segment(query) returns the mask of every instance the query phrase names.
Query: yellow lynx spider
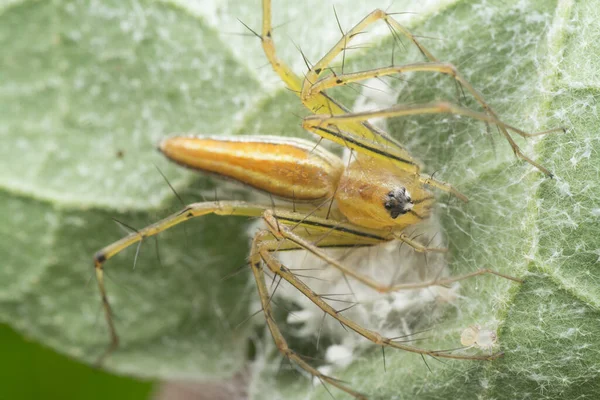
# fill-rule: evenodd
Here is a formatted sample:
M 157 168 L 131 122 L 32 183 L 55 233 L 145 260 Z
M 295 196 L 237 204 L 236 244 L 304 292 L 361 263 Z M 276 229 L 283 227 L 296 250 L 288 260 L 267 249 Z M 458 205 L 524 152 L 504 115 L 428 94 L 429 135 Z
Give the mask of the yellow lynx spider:
M 180 136 L 164 139 L 159 149 L 170 159 L 186 167 L 234 179 L 274 196 L 288 200 L 288 205 L 276 206 L 235 201 L 222 201 L 195 203 L 172 215 L 110 244 L 95 254 L 94 263 L 105 315 L 110 330 L 111 344 L 101 359 L 116 349 L 119 343 L 104 282 L 104 262 L 131 245 L 190 219 L 210 214 L 229 216 L 262 217 L 267 228 L 256 233 L 252 241 L 249 262 L 256 284 L 266 322 L 278 349 L 284 356 L 315 377 L 357 398 L 367 398 L 335 378 L 323 374 L 290 348 L 274 319 L 264 269 L 285 280 L 322 310 L 348 328 L 378 345 L 436 357 L 471 360 L 491 360 L 501 353 L 486 355 L 463 355 L 444 350 L 427 350 L 385 337 L 356 323 L 334 309 L 272 254 L 276 251 L 302 249 L 317 256 L 332 267 L 381 293 L 449 284 L 477 275 L 490 274 L 517 281 L 518 279 L 487 269 L 482 269 L 460 276 L 441 278 L 419 283 L 384 285 L 328 255 L 326 248 L 369 246 L 394 240 L 402 241 L 419 252 L 444 252 L 439 248 L 429 248 L 410 238 L 404 229 L 429 217 L 435 200 L 428 188 L 440 189 L 466 201 L 466 197 L 450 185 L 420 173 L 420 166 L 404 147 L 385 132 L 369 123 L 371 118 L 434 114 L 460 115 L 497 126 L 517 156 L 550 176 L 549 171 L 523 154 L 508 132 L 527 137 L 545 134 L 551 131 L 530 134 L 501 121 L 483 98 L 452 64 L 438 61 L 410 32 L 384 11 L 374 10 L 350 30 L 301 78 L 277 57 L 272 35 L 271 0 L 263 0 L 261 41 L 264 52 L 273 69 L 285 84 L 313 114 L 303 119 L 303 128 L 352 150 L 354 158 L 347 166 L 337 156 L 309 141 L 273 136 L 208 137 Z M 390 108 L 353 114 L 325 93 L 327 89 L 373 78 L 400 74 L 406 72 L 439 73 L 448 75 L 474 97 L 484 111 L 480 112 L 449 102 L 435 102 L 424 104 L 398 104 Z M 360 72 L 321 75 L 354 38 L 372 24 L 380 20 L 417 47 L 427 61 Z

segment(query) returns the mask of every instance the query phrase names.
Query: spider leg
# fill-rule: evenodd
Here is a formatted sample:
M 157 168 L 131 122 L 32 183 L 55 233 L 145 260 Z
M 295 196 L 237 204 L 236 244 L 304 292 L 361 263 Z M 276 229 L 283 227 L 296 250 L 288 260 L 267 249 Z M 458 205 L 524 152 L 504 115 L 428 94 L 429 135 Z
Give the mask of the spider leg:
M 271 235 L 266 231 L 262 231 L 255 234 L 252 244 L 250 255 L 250 264 L 256 283 L 264 315 L 268 326 L 277 348 L 282 355 L 295 363 L 301 368 L 313 376 L 336 387 L 341 390 L 358 399 L 366 399 L 365 395 L 351 389 L 343 384 L 338 380 L 322 373 L 308 363 L 289 347 L 287 342 L 283 336 L 274 318 L 271 305 L 270 296 L 265 280 L 265 272 L 263 271 L 262 262 L 268 263 L 272 263 L 274 259 L 269 257 L 265 258 L 262 253 L 270 254 L 278 249 L 278 241 L 266 240 Z M 270 265 L 268 270 L 274 270 Z
M 445 74 L 454 78 L 459 85 L 470 93 L 481 106 L 489 117 L 486 122 L 492 123 L 498 126 L 502 134 L 509 143 L 516 156 L 536 167 L 547 175 L 552 175 L 549 171 L 523 154 L 508 132 L 512 131 L 523 137 L 530 137 L 565 130 L 561 128 L 534 133 L 528 133 L 502 123 L 480 93 L 461 75 L 455 66 L 449 63 L 439 62 L 410 32 L 384 11 L 378 9 L 368 15 L 343 36 L 331 50 L 309 70 L 305 77 L 302 87 L 301 100 L 309 108 L 323 93 L 327 89 L 363 80 L 407 72 L 435 72 Z M 379 20 L 383 20 L 392 29 L 410 39 L 418 48 L 429 62 L 424 62 L 397 66 L 393 66 L 352 73 L 330 75 L 319 79 L 319 76 L 346 47 L 353 37 L 362 32 L 367 26 Z M 382 147 L 387 147 L 383 151 L 395 153 L 389 149 L 391 143 L 390 138 L 370 125 L 368 127 L 370 132 L 355 129 L 351 129 L 351 122 L 368 122 L 364 120 L 341 119 L 337 121 L 337 130 L 352 132 L 353 136 L 357 136 L 368 139 Z M 313 130 L 317 134 L 340 143 L 332 138 L 332 133 L 324 131 L 317 132 Z M 405 160 L 400 160 L 404 169 L 413 169 Z M 448 184 L 433 185 L 442 189 Z M 454 190 L 446 190 L 460 197 Z M 398 147 L 402 148 L 398 143 L 392 143 Z M 381 138 L 387 139 L 382 143 Z M 334 115 L 339 113 L 330 112 Z M 410 161 L 414 160 L 404 157 Z
M 272 24 L 271 0 L 262 0 L 262 10 L 263 14 L 262 19 L 261 41 L 263 50 L 273 69 L 292 92 L 299 94 L 302 88 L 302 80 L 282 61 L 277 56 L 275 46 L 272 36 L 273 29 Z
M 271 249 L 258 246 L 256 250 L 271 272 L 282 277 L 322 310 L 337 320 L 345 326 L 379 346 L 387 346 L 415 353 L 437 357 L 468 360 L 490 360 L 501 356 L 503 353 L 497 353 L 490 355 L 469 355 L 453 354 L 445 350 L 429 350 L 407 345 L 389 338 L 383 337 L 378 333 L 365 328 L 352 320 L 346 317 L 336 310 L 305 284 L 289 269 L 273 256 Z M 305 243 L 299 235 L 290 235 L 286 231 L 286 227 L 280 224 L 283 228 L 281 231 L 273 232 L 274 215 L 268 209 L 263 216 L 272 234 L 276 237 L 292 240 L 306 250 L 312 252 L 316 249 L 308 243 Z M 331 259 L 317 248 L 316 254 L 324 260 L 329 262 Z M 268 301 L 268 297 L 262 301 Z M 337 267 L 337 265 L 333 264 L 331 265 Z M 362 280 L 368 282 L 368 280 Z
M 396 287 L 383 286 L 366 276 L 356 272 L 328 256 L 322 249 L 320 243 L 318 247 L 307 241 L 319 236 L 314 231 L 317 226 L 321 229 L 325 229 L 325 224 L 329 223 L 328 233 L 332 229 L 340 229 L 335 232 L 339 235 L 333 243 L 357 246 L 374 244 L 367 240 L 370 234 L 368 230 L 361 232 L 358 226 L 356 231 L 350 231 L 347 226 L 340 227 L 340 224 L 327 220 L 315 218 L 292 221 L 285 211 L 277 217 L 274 210 L 268 209 L 262 213 L 268 230 L 258 232 L 253 239 L 250 255 L 250 263 L 256 282 L 262 307 L 269 330 L 280 353 L 285 357 L 313 376 L 338 388 L 356 398 L 365 399 L 364 395 L 349 388 L 340 381 L 324 374 L 312 366 L 290 348 L 274 318 L 271 303 L 271 299 L 265 279 L 266 270 L 288 282 L 322 310 L 345 326 L 376 344 L 434 357 L 469 360 L 490 360 L 500 357 L 503 353 L 496 353 L 488 355 L 474 355 L 454 354 L 447 350 L 430 350 L 408 345 L 401 340 L 383 337 L 378 333 L 365 328 L 352 320 L 342 315 L 342 311 L 336 310 L 298 278 L 298 276 L 273 256 L 274 252 L 292 249 L 301 249 L 309 251 L 343 272 L 366 285 L 382 292 L 395 291 Z M 296 226 L 305 226 L 308 230 L 300 230 L 298 235 L 293 230 Z M 268 268 L 263 270 L 263 263 Z
M 523 282 L 519 279 L 490 269 L 482 269 L 466 274 L 458 276 L 443 278 L 436 278 L 433 280 L 425 282 L 390 285 L 380 283 L 368 276 L 356 271 L 330 256 L 322 249 L 320 243 L 318 246 L 313 244 L 302 235 L 294 232 L 286 225 L 278 222 L 278 217 L 270 210 L 266 210 L 263 214 L 263 218 L 266 222 L 268 228 L 275 237 L 279 239 L 285 239 L 296 245 L 296 248 L 300 248 L 313 254 L 321 259 L 347 276 L 349 276 L 380 293 L 387 293 L 400 290 L 426 288 L 432 286 L 443 286 L 476 276 L 486 274 L 493 275 L 517 282 Z M 423 252 L 435 252 L 439 253 L 447 251 L 447 249 L 426 247 L 411 239 L 405 233 L 400 233 L 396 238 L 412 246 L 416 251 Z M 365 245 L 362 237 L 357 234 L 345 238 L 346 244 Z M 331 229 L 335 229 L 334 224 Z
M 112 257 L 134 244 L 156 235 L 190 219 L 211 214 L 226 216 L 236 216 L 259 217 L 271 206 L 268 206 L 237 201 L 217 201 L 190 204 L 180 211 L 142 229 L 136 231 L 118 240 L 98 251 L 94 256 L 94 265 L 105 317 L 109 330 L 111 343 L 96 363 L 100 364 L 119 346 L 119 338 L 114 323 L 113 316 L 105 285 L 104 274 L 104 264 Z M 324 232 L 330 226 L 332 221 L 309 215 L 308 211 L 314 208 L 303 206 L 296 211 L 278 208 L 276 212 L 281 225 L 287 224 L 292 226 L 301 225 L 307 226 L 315 233 Z M 346 232 L 346 236 L 352 236 L 351 232 L 355 230 L 362 232 L 362 243 L 366 245 L 378 243 L 391 239 L 375 231 L 340 223 L 340 228 Z M 323 240 L 322 246 L 327 247 L 331 246 L 336 247 L 345 245 L 348 240 L 342 235 L 331 235 Z M 278 243 L 278 250 L 287 250 L 300 248 L 297 244 L 287 241 Z
M 464 202 L 468 202 L 468 197 L 459 191 L 450 184 L 442 181 L 437 180 L 431 176 L 419 174 L 419 179 L 422 184 L 431 186 L 439 190 L 449 193 Z
M 426 59 L 433 62 L 438 60 L 418 41 L 414 35 L 384 11 L 380 9 L 376 9 L 370 13 L 345 34 L 341 38 L 332 49 L 317 62 L 312 69 L 307 72 L 303 85 L 301 98 L 303 102 L 309 100 L 311 96 L 311 86 L 316 83 L 319 76 L 331 63 L 337 55 L 344 51 L 348 43 L 351 39 L 365 30 L 370 25 L 380 20 L 384 20 L 387 25 L 397 33 L 398 32 L 407 38 L 419 49 Z
M 311 85 L 307 93 L 309 97 L 315 96 L 319 93 L 327 89 L 369 79 L 409 72 L 425 72 L 445 74 L 452 77 L 459 84 L 469 92 L 473 97 L 489 115 L 499 122 L 497 115 L 485 100 L 482 94 L 478 91 L 460 74 L 458 70 L 453 64 L 445 62 L 422 62 L 416 63 L 372 69 L 372 70 L 328 76 L 320 79 L 315 83 Z M 558 128 L 532 133 L 528 133 L 512 127 L 509 129 L 521 136 L 527 138 L 544 135 L 550 133 L 565 130 L 562 128 Z M 495 124 L 504 129 L 503 124 Z
M 489 107 L 483 98 L 459 73 L 455 66 L 449 63 L 443 62 L 421 62 L 402 65 L 384 67 L 363 71 L 325 76 L 314 83 L 309 85 L 304 91 L 308 99 L 328 89 L 370 79 L 411 72 L 421 72 L 440 73 L 448 75 L 452 77 L 469 91 L 482 106 L 486 111 Z
M 524 154 L 508 133 L 509 130 L 525 137 L 534 136 L 564 129 L 562 128 L 544 132 L 531 134 L 498 120 L 495 116 L 479 112 L 448 102 L 433 102 L 414 105 L 399 104 L 385 109 L 332 116 L 320 115 L 313 115 L 305 117 L 302 127 L 323 136 L 322 132 L 333 132 L 340 136 L 353 136 L 349 133 L 341 133 L 337 127 L 350 121 L 359 122 L 378 117 L 393 117 L 430 114 L 448 114 L 464 116 L 492 124 L 497 125 L 511 146 L 513 151 L 517 157 L 527 162 L 547 175 L 552 176 L 551 172 Z M 364 146 L 360 143 L 352 143 L 347 141 L 349 147 L 376 158 L 391 159 L 378 149 Z
M 261 39 L 263 50 L 273 69 L 277 73 L 289 90 L 295 93 L 300 97 L 303 89 L 303 80 L 293 72 L 291 68 L 278 58 L 272 35 L 273 28 L 271 21 L 271 0 L 263 0 L 263 17 Z M 406 169 L 418 172 L 420 167 L 418 163 L 402 145 L 384 132 L 365 121 L 359 122 L 351 121 L 339 127 L 350 131 L 372 145 L 374 141 L 388 153 L 396 159 L 400 160 L 406 165 Z M 311 112 L 317 114 L 337 115 L 351 112 L 322 92 L 314 95 L 302 102 Z M 343 139 L 333 140 L 337 143 L 345 145 Z M 371 20 L 373 16 L 365 18 Z M 314 74 L 315 68 L 311 70 Z
M 484 99 L 482 94 L 478 91 L 460 74 L 458 70 L 453 64 L 445 62 L 422 62 L 416 63 L 378 68 L 370 70 L 343 74 L 338 74 L 334 76 L 327 76 L 310 85 L 306 95 L 310 98 L 317 95 L 327 89 L 345 85 L 351 83 L 374 78 L 409 72 L 428 72 L 445 74 L 451 76 L 453 79 L 470 93 L 486 112 L 498 122 L 501 122 L 491 107 Z M 558 128 L 532 133 L 528 133 L 510 126 L 509 129 L 521 136 L 527 138 L 539 136 L 554 132 L 563 131 L 563 128 Z M 506 129 L 505 124 L 501 124 L 495 123 L 500 127 Z
M 109 330 L 111 343 L 96 363 L 100 364 L 119 346 L 119 338 L 113 321 L 112 312 L 104 282 L 104 263 L 108 260 L 128 247 L 149 237 L 153 236 L 174 226 L 193 218 L 203 216 L 208 214 L 227 215 L 256 216 L 260 216 L 265 209 L 264 206 L 256 205 L 235 201 L 220 201 L 216 202 L 192 203 L 180 211 L 167 217 L 162 220 L 130 234 L 98 251 L 94 256 L 94 264 L 98 286 L 100 293 L 105 316 Z
M 432 252 L 435 253 L 443 253 L 447 252 L 447 248 L 440 248 L 428 247 L 423 245 L 417 241 L 411 239 L 408 235 L 404 233 L 400 233 L 396 238 L 412 247 L 416 251 L 422 253 Z

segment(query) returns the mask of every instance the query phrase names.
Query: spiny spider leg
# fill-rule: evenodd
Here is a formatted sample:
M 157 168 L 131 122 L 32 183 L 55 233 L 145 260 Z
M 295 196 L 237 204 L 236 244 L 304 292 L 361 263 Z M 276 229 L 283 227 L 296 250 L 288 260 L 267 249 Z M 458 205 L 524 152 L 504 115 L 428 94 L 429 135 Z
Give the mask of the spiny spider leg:
M 274 69 L 290 89 L 298 94 L 306 107 L 316 114 L 329 114 L 333 116 L 350 112 L 323 93 L 326 88 L 369 78 L 407 71 L 428 71 L 449 74 L 478 101 L 489 117 L 486 122 L 496 124 L 517 157 L 531 164 L 547 175 L 552 176 L 551 172 L 524 154 L 508 132 L 510 130 L 524 137 L 537 136 L 565 129 L 559 128 L 531 134 L 502 123 L 483 97 L 458 71 L 452 64 L 439 62 L 417 39 L 414 35 L 384 11 L 376 9 L 346 33 L 329 52 L 310 69 L 302 81 L 291 69 L 277 58 L 272 37 L 271 14 L 271 0 L 263 0 L 263 27 L 261 39 L 264 51 Z M 369 26 L 382 19 L 390 28 L 408 38 L 416 46 L 429 62 L 419 63 L 327 77 L 319 80 L 318 77 L 345 48 L 350 40 Z M 418 164 L 403 147 L 386 133 L 369 124 L 367 120 L 342 119 L 337 122 L 337 130 L 349 132 L 354 140 L 361 142 L 355 149 L 359 152 L 361 147 L 374 147 L 403 168 L 418 173 L 421 168 Z M 332 129 L 312 132 L 342 145 L 347 145 L 349 138 L 336 135 Z M 451 193 L 466 202 L 466 197 L 447 184 L 429 179 L 432 186 Z
M 437 279 L 426 282 L 413 283 L 390 285 L 385 285 L 380 283 L 368 276 L 360 273 L 342 263 L 330 256 L 320 248 L 309 242 L 300 234 L 295 233 L 288 227 L 282 223 L 278 223 L 278 219 L 271 210 L 265 210 L 263 217 L 266 222 L 269 229 L 275 238 L 289 240 L 301 248 L 315 255 L 345 275 L 349 276 L 380 293 L 387 293 L 400 290 L 426 288 L 432 286 L 442 286 L 466 279 L 476 276 L 487 274 L 493 275 L 517 282 L 523 282 L 520 279 L 488 269 L 480 269 L 476 271 L 459 276 Z M 398 238 L 412 246 L 414 243 L 420 247 L 415 250 L 422 252 L 435 252 L 439 253 L 447 251 L 445 249 L 424 247 L 417 242 L 409 241 L 407 234 L 401 233 Z M 355 236 L 354 239 L 359 246 L 362 242 L 360 236 Z M 351 244 L 351 238 L 348 238 L 348 243 Z
M 370 13 L 344 35 L 342 37 L 327 54 L 322 57 L 306 75 L 302 89 L 301 99 L 308 102 L 313 94 L 311 91 L 311 86 L 316 83 L 319 76 L 341 52 L 343 52 L 351 39 L 365 30 L 370 25 L 380 20 L 384 20 L 392 29 L 395 29 L 410 40 L 421 52 L 429 61 L 434 62 L 438 60 L 417 40 L 415 36 L 384 11 L 380 9 L 376 9 Z
M 216 201 L 190 204 L 180 211 L 144 228 L 130 234 L 118 240 L 98 251 L 94 256 L 94 264 L 98 286 L 111 339 L 110 345 L 98 360 L 98 364 L 102 364 L 106 357 L 118 347 L 119 340 L 113 318 L 110 304 L 105 286 L 104 271 L 105 262 L 132 245 L 173 227 L 190 219 L 211 214 L 226 216 L 260 217 L 270 206 L 248 203 L 237 201 Z M 394 236 L 378 234 L 372 230 L 351 224 L 342 224 L 336 232 L 336 236 L 329 237 L 319 246 L 330 247 L 351 246 L 358 241 L 363 245 L 370 245 L 392 240 Z M 312 234 L 329 228 L 333 223 L 321 218 L 308 216 L 305 208 L 294 211 L 283 208 L 277 208 L 276 215 L 282 225 L 305 226 L 310 229 Z M 291 242 L 279 243 L 280 250 L 297 249 L 301 247 Z M 273 216 L 273 210 L 267 214 Z
M 372 111 L 352 113 L 341 115 L 313 115 L 305 117 L 303 124 L 303 128 L 324 136 L 321 132 L 329 133 L 340 125 L 345 124 L 350 121 L 359 122 L 378 117 L 395 117 L 415 115 L 436 114 L 448 114 L 464 116 L 479 120 L 496 125 L 503 131 L 513 131 L 521 135 L 539 135 L 538 133 L 530 134 L 499 120 L 494 116 L 485 113 L 477 112 L 467 108 L 448 102 L 434 102 L 414 105 L 399 104 L 385 109 Z M 507 133 L 507 139 L 511 145 L 516 156 L 534 166 L 547 175 L 552 176 L 551 172 L 547 169 L 523 154 L 512 138 Z M 373 157 L 389 159 L 375 149 L 362 146 L 348 142 L 348 146 L 352 148 L 356 147 L 356 151 L 366 152 Z M 553 130 L 542 132 L 545 133 L 561 130 L 564 128 L 558 128 Z
M 108 260 L 128 247 L 149 237 L 155 235 L 192 218 L 202 216 L 213 213 L 219 215 L 231 215 L 260 216 L 266 207 L 234 201 L 229 202 L 213 202 L 197 203 L 191 204 L 182 210 L 144 228 L 130 234 L 98 251 L 94 256 L 94 265 L 96 273 L 97 282 L 101 297 L 106 321 L 110 332 L 111 342 L 109 346 L 97 361 L 98 364 L 102 364 L 107 357 L 119 346 L 119 340 L 113 318 L 110 304 L 105 286 L 104 273 L 104 263 Z
M 277 56 L 272 34 L 273 29 L 271 19 L 271 0 L 263 0 L 263 16 L 262 31 L 260 36 L 263 50 L 272 67 L 289 89 L 300 97 L 303 89 L 303 80 L 298 76 Z M 365 121 L 361 122 L 350 121 L 349 123 L 339 127 L 352 131 L 357 136 L 370 143 L 378 143 L 379 147 L 383 148 L 396 159 L 402 162 L 406 169 L 418 172 L 420 168 L 417 160 L 398 142 L 386 133 Z M 310 111 L 316 114 L 327 114 L 332 115 L 345 114 L 350 111 L 324 93 L 320 93 L 302 102 Z M 343 139 L 333 140 L 339 144 L 344 145 Z
M 510 130 L 524 137 L 531 137 L 564 130 L 564 127 L 531 134 L 502 123 L 480 93 L 460 74 L 455 66 L 449 63 L 441 63 L 405 28 L 392 17 L 384 11 L 377 9 L 371 13 L 344 35 L 328 53 L 324 56 L 307 72 L 302 86 L 301 99 L 305 105 L 309 106 L 325 89 L 350 83 L 377 77 L 412 71 L 419 72 L 436 72 L 446 74 L 451 76 L 472 95 L 490 117 L 489 122 L 498 126 L 500 131 L 509 143 L 516 156 L 536 167 L 548 176 L 553 176 L 549 171 L 523 154 L 508 132 Z M 368 26 L 379 20 L 384 20 L 392 30 L 396 30 L 413 42 L 429 62 L 386 67 L 367 71 L 329 76 L 318 80 L 319 76 L 346 47 L 353 37 L 360 33 Z M 348 122 L 357 120 L 340 120 L 338 128 L 343 129 L 348 126 Z M 374 141 L 378 143 L 377 136 L 373 136 Z M 387 146 L 387 141 L 382 145 Z M 365 137 L 364 133 L 359 135 Z
M 286 267 L 274 257 L 268 249 L 259 247 L 258 252 L 265 263 L 272 272 L 282 277 L 321 309 L 344 325 L 377 345 L 383 345 L 415 353 L 445 358 L 468 360 L 491 360 L 501 356 L 503 353 L 497 353 L 490 355 L 476 355 L 472 356 L 457 354 L 451 354 L 444 350 L 429 350 L 402 344 L 395 341 L 389 338 L 385 338 L 376 332 L 364 328 L 352 320 L 342 315 L 321 298 L 318 294 L 313 291 L 299 279 Z
M 265 280 L 265 273 L 262 267 L 263 257 L 261 253 L 265 250 L 268 254 L 278 248 L 278 242 L 265 240 L 270 235 L 265 231 L 261 231 L 256 234 L 253 240 L 250 255 L 250 264 L 256 283 L 264 315 L 268 326 L 277 348 L 282 355 L 291 361 L 295 362 L 301 368 L 313 376 L 323 381 L 332 385 L 358 399 L 366 399 L 367 397 L 359 392 L 355 391 L 343 384 L 338 380 L 324 374 L 312 366 L 308 363 L 289 347 L 287 342 L 283 336 L 274 318 L 270 300 L 271 296 L 269 293 Z M 269 258 L 266 262 L 271 262 Z

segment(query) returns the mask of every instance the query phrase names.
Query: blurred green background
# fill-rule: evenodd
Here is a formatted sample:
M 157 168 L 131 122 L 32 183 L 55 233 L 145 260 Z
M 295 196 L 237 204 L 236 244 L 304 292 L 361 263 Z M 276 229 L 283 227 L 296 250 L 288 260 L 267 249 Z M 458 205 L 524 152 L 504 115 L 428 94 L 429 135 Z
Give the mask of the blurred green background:
M 0 324 L 1 359 L 0 366 L 0 399 L 61 399 L 65 400 L 74 399 L 129 399 L 133 400 L 150 398 L 154 385 L 153 381 L 141 381 L 125 377 L 116 376 L 87 366 L 60 355 L 49 349 L 39 344 L 26 339 L 6 325 Z

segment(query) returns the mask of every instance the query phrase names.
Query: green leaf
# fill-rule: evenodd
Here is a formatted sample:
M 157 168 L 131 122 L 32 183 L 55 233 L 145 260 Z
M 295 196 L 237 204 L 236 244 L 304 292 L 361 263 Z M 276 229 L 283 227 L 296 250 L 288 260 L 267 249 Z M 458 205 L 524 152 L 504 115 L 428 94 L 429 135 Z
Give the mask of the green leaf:
M 160 168 L 187 203 L 213 197 L 213 183 L 165 162 L 154 149 L 158 139 L 173 132 L 222 134 L 247 133 L 302 135 L 297 115 L 304 112 L 297 98 L 278 84 L 255 37 L 234 35 L 244 31 L 236 17 L 258 31 L 261 18 L 260 2 L 215 2 L 199 6 L 192 2 L 54 1 L 0 1 L 0 138 L 0 189 L 1 217 L 0 319 L 44 344 L 85 362 L 93 362 L 108 344 L 108 335 L 93 277 L 92 254 L 124 234 L 111 217 L 138 229 L 182 207 L 153 165 Z M 466 205 L 441 197 L 439 214 L 449 246 L 453 275 L 488 268 L 526 279 L 522 285 L 487 276 L 462 282 L 461 299 L 434 324 L 431 339 L 417 345 L 432 348 L 458 347 L 461 330 L 474 323 L 496 323 L 504 357 L 493 362 L 423 361 L 420 356 L 387 349 L 385 372 L 379 348 L 361 353 L 347 369 L 334 375 L 375 398 L 569 398 L 589 396 L 600 391 L 600 323 L 599 222 L 600 206 L 597 123 L 598 13 L 592 2 L 542 1 L 464 1 L 419 6 L 419 14 L 402 17 L 437 58 L 454 63 L 506 122 L 531 132 L 565 125 L 568 133 L 544 136 L 535 147 L 519 142 L 525 152 L 555 172 L 556 179 L 544 178 L 531 167 L 516 160 L 505 140 L 477 121 L 435 116 L 389 120 L 388 130 L 424 162 L 426 171 L 459 187 L 472 200 Z M 134 269 L 135 247 L 107 262 L 108 289 L 123 346 L 108 359 L 106 367 L 117 372 L 161 378 L 230 376 L 246 362 L 250 324 L 235 327 L 255 310 L 248 307 L 255 295 L 246 274 L 220 279 L 243 265 L 247 250 L 246 221 L 229 218 L 206 217 L 159 235 L 160 263 L 151 240 L 145 241 Z M 331 6 L 321 1 L 274 1 L 274 36 L 280 55 L 300 74 L 305 68 L 294 42 L 313 64 L 341 36 Z M 331 398 L 322 387 L 313 388 L 301 375 L 276 374 L 280 360 L 268 356 L 266 365 L 255 363 L 254 398 Z M 415 75 L 401 88 L 398 103 L 440 98 L 457 101 L 451 78 Z M 370 40 L 370 48 L 348 52 L 345 67 L 354 70 L 390 65 L 393 40 L 383 25 L 383 38 Z M 342 28 L 347 30 L 375 6 L 388 7 L 388 3 L 336 7 Z M 406 48 L 395 44 L 394 63 L 422 61 L 421 56 L 404 41 Z M 333 90 L 350 107 L 357 92 Z M 416 11 L 411 2 L 395 2 L 392 11 Z M 219 198 L 246 194 L 219 188 Z M 256 343 L 260 355 L 271 339 L 268 335 Z
M 181 207 L 155 167 L 159 167 L 189 202 L 200 199 L 197 193 L 189 195 L 201 182 L 193 175 L 165 162 L 154 149 L 159 138 L 176 131 L 231 133 L 233 120 L 257 98 L 259 85 L 246 66 L 240 63 L 219 37 L 219 33 L 204 20 L 172 5 L 149 2 L 144 3 L 55 1 L 27 2 L 10 4 L 1 11 L 0 44 L 2 48 L 0 83 L 1 154 L 2 244 L 3 265 L 0 274 L 1 319 L 56 350 L 93 363 L 109 343 L 93 275 L 92 253 L 125 234 L 111 218 L 138 229 Z M 234 332 L 231 327 L 247 316 L 247 282 L 242 275 L 221 284 L 221 278 L 244 263 L 246 238 L 241 221 L 206 219 L 160 237 L 160 261 L 155 253 L 153 240 L 143 244 L 135 271 L 132 267 L 135 248 L 108 265 L 109 291 L 123 345 L 106 363 L 109 369 L 145 376 L 183 377 L 227 376 L 239 369 L 245 360 L 247 327 Z M 226 243 L 240 243 L 224 253 Z

